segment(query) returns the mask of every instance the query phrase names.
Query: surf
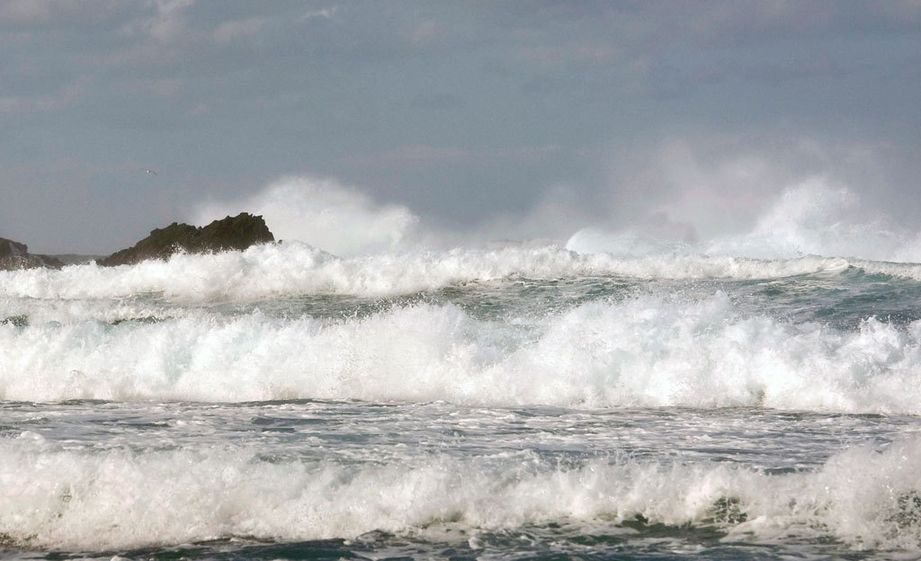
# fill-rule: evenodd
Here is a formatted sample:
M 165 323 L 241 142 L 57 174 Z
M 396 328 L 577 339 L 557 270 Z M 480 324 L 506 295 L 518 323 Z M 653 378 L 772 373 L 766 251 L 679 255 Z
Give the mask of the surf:
M 158 546 L 237 537 L 260 540 L 289 541 L 338 538 L 354 539 L 371 531 L 444 538 L 446 529 L 454 529 L 454 539 L 475 540 L 478 534 L 525 527 L 540 536 L 544 524 L 572 525 L 603 534 L 640 533 L 648 526 L 712 528 L 730 539 L 764 543 L 780 540 L 840 540 L 854 548 L 916 548 L 921 541 L 921 445 L 917 439 L 900 440 L 882 451 L 859 445 L 835 454 L 813 471 L 775 473 L 726 463 L 683 463 L 615 457 L 563 465 L 526 451 L 468 459 L 439 455 L 415 458 L 408 463 L 382 465 L 372 462 L 346 465 L 330 461 L 271 460 L 248 448 L 229 445 L 200 446 L 195 449 L 91 452 L 65 450 L 28 433 L 13 439 L 0 439 L 0 536 L 18 546 L 83 550 Z
M 899 325 L 871 318 L 860 322 L 856 329 L 839 329 L 815 322 L 795 323 L 743 311 L 723 292 L 697 299 L 652 295 L 586 303 L 558 313 L 491 319 L 474 316 L 455 304 L 412 303 L 353 318 L 276 317 L 259 311 L 232 316 L 205 310 L 187 311 L 184 317 L 112 323 L 93 321 L 0 326 L 0 397 L 9 400 L 42 401 L 77 399 L 231 402 L 305 398 L 416 401 L 442 400 L 469 405 L 553 405 L 591 407 L 658 406 L 724 407 L 749 406 L 830 412 L 921 413 L 917 380 L 921 365 L 921 320 Z

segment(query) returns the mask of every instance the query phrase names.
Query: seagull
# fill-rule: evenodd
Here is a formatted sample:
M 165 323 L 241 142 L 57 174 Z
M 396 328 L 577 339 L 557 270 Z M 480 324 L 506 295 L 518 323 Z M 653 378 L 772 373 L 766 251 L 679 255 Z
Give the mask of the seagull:
M 149 169 L 145 169 L 145 173 L 149 175 L 153 175 L 155 176 L 159 174 L 154 170 L 150 169 Z

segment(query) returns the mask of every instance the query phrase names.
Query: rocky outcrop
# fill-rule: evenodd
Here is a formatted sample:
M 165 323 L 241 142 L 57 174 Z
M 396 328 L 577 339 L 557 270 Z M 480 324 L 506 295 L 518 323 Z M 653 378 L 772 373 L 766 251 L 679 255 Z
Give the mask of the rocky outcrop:
M 150 259 L 165 259 L 177 252 L 206 253 L 233 250 L 243 250 L 253 245 L 275 241 L 262 216 L 256 216 L 246 213 L 242 213 L 236 216 L 217 220 L 204 227 L 198 227 L 175 222 L 164 228 L 151 231 L 150 235 L 130 248 L 118 251 L 108 257 L 97 261 L 98 265 L 109 266 L 133 264 Z
M 44 267 L 53 268 L 60 268 L 64 266 L 64 263 L 53 257 L 45 255 L 30 254 L 25 244 L 4 238 L 0 238 L 0 270 L 14 270 Z

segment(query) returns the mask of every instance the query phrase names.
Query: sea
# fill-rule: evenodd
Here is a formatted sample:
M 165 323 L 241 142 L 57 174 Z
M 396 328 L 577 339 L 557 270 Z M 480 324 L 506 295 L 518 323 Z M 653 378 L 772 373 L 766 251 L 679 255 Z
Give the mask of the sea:
M 186 255 L 109 269 L 86 263 L 63 268 L 0 272 L 0 559 L 177 559 L 722 560 L 920 559 L 921 555 L 921 264 L 814 255 L 763 258 L 667 251 L 633 255 L 578 251 L 550 244 L 510 244 L 461 249 L 391 251 L 341 258 L 299 242 L 288 242 L 211 255 Z

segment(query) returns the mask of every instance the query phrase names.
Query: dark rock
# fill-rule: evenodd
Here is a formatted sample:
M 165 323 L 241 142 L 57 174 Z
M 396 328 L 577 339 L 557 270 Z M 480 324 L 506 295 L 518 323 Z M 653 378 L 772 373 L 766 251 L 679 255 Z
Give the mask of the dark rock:
M 217 220 L 204 227 L 198 227 L 175 222 L 164 228 L 151 231 L 150 235 L 130 248 L 119 251 L 106 258 L 96 261 L 101 266 L 113 266 L 133 264 L 149 259 L 166 259 L 175 253 L 182 251 L 193 253 L 206 253 L 233 250 L 243 250 L 253 245 L 274 242 L 274 237 L 266 225 L 262 216 L 256 216 L 246 213 L 242 213 L 236 216 Z
M 0 325 L 4 325 L 6 324 L 11 325 L 15 327 L 28 327 L 29 323 L 29 319 L 27 315 L 14 315 L 0 320 Z
M 53 268 L 60 268 L 64 266 L 63 262 L 53 257 L 45 255 L 30 254 L 26 245 L 9 239 L 0 238 L 0 270 L 15 270 L 44 267 Z

